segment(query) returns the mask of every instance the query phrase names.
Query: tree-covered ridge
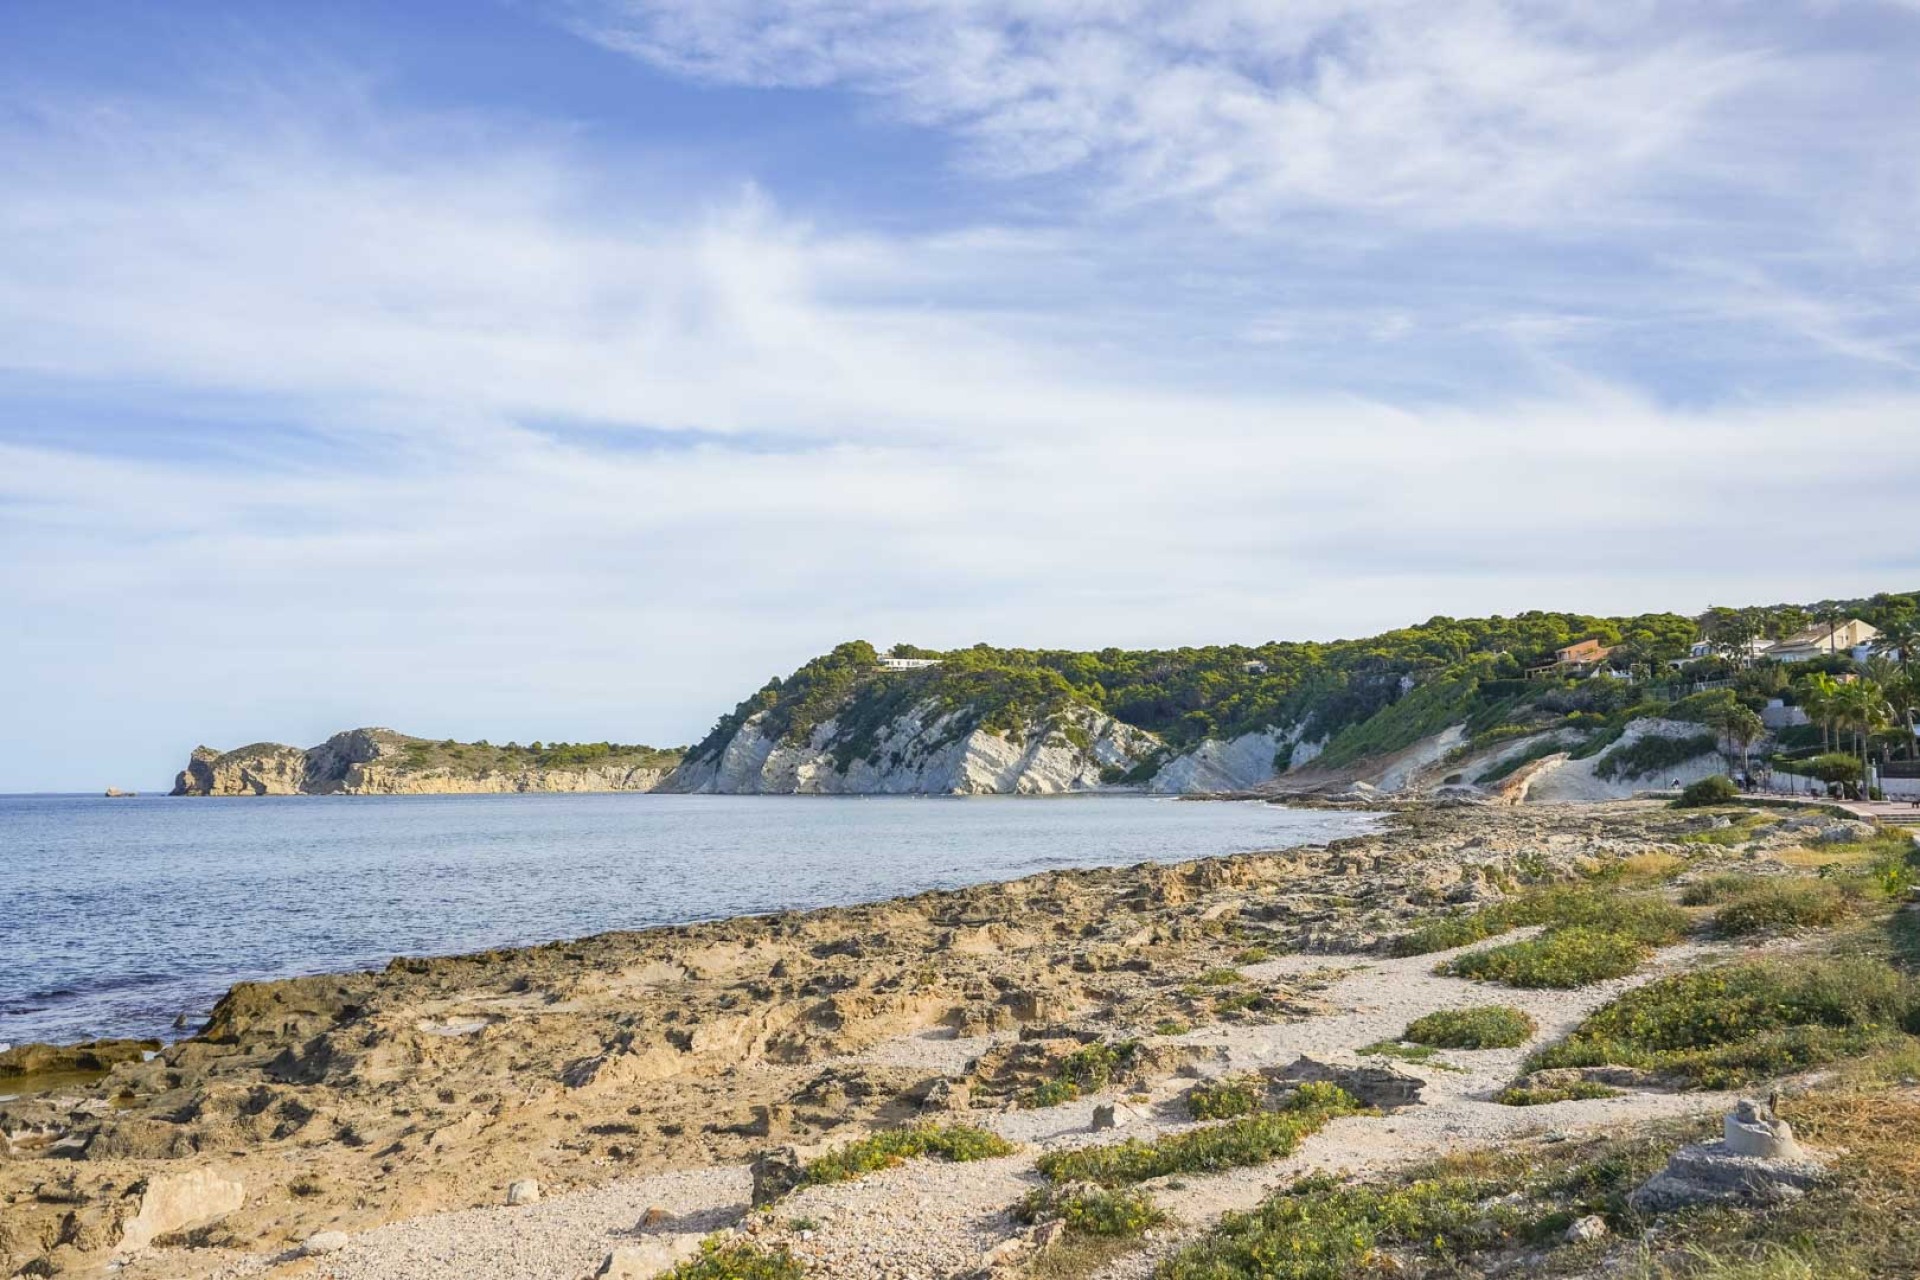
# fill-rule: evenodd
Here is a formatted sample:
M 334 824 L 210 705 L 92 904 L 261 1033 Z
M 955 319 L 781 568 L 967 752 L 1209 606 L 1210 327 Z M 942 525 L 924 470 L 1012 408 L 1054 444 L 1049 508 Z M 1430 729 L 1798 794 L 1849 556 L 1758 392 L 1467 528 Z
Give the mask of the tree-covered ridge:
M 827 744 L 842 766 L 872 753 L 880 729 L 919 705 L 950 716 L 950 736 L 980 728 L 1015 737 L 1037 726 L 1068 726 L 1070 708 L 1097 711 L 1157 735 L 1175 749 L 1277 727 L 1298 727 L 1300 740 L 1327 740 L 1322 760 L 1332 765 L 1399 749 L 1455 723 L 1478 735 L 1504 725 L 1517 733 L 1568 722 L 1588 733 L 1603 732 L 1637 706 L 1673 659 L 1684 658 L 1701 637 L 1731 649 L 1734 633 L 1784 634 L 1822 618 L 1854 615 L 1883 628 L 1920 615 L 1920 593 L 1710 612 L 1699 619 L 1666 612 L 1617 617 L 1538 611 L 1507 617 L 1458 619 L 1444 616 L 1364 639 L 1136 650 L 1009 649 L 982 644 L 944 652 L 900 645 L 893 656 L 939 657 L 938 667 L 884 671 L 878 651 L 864 640 L 844 643 L 783 679 L 775 678 L 725 716 L 688 756 L 694 763 L 716 757 L 752 715 L 764 712 L 763 731 L 778 742 L 805 743 L 824 722 L 835 723 Z M 1614 648 L 1609 665 L 1645 676 L 1644 684 L 1528 678 L 1566 646 L 1589 639 Z

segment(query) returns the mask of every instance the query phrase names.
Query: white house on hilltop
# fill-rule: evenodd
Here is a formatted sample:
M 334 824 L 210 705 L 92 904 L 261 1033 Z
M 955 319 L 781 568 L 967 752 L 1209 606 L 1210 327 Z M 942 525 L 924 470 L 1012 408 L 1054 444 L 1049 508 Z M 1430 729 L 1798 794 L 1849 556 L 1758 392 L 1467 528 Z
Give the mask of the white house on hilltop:
M 1860 659 L 1880 634 L 1878 629 L 1860 619 L 1851 619 L 1839 624 L 1821 624 L 1804 629 L 1785 638 L 1766 653 L 1769 658 L 1789 662 L 1805 661 L 1836 654 L 1846 654 Z
M 916 670 L 940 665 L 942 659 L 934 658 L 915 658 L 888 656 L 881 656 L 878 661 L 881 668 L 885 670 Z

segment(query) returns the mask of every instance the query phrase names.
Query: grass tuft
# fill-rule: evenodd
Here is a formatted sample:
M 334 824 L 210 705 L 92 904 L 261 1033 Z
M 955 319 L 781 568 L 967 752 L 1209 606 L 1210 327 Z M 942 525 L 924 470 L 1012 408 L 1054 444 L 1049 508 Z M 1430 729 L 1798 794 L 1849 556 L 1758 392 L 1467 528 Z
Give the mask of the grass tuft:
M 1414 956 L 1461 947 L 1525 926 L 1544 926 L 1549 930 L 1572 927 L 1600 928 L 1633 936 L 1650 946 L 1668 945 L 1684 936 L 1690 923 L 1686 913 L 1656 894 L 1622 892 L 1604 883 L 1548 888 L 1469 912 L 1462 912 L 1436 919 L 1397 939 L 1390 948 L 1395 956 Z
M 957 1162 L 968 1162 L 1011 1154 L 1016 1148 L 998 1135 L 984 1129 L 965 1125 L 940 1126 L 928 1124 L 881 1132 L 839 1148 L 806 1165 L 801 1185 L 818 1185 L 846 1181 L 898 1165 L 911 1158 L 931 1155 Z
M 1081 1047 L 1061 1060 L 1053 1077 L 1034 1087 L 1022 1101 L 1024 1108 L 1037 1109 L 1058 1105 L 1104 1089 L 1117 1073 L 1131 1067 L 1137 1058 L 1141 1047 L 1137 1040 L 1098 1042 Z
M 1629 933 L 1581 926 L 1554 929 L 1537 937 L 1464 954 L 1440 966 L 1437 972 L 1521 988 L 1571 989 L 1632 974 L 1653 950 L 1646 942 Z
M 1877 959 L 1853 957 L 1837 959 L 1756 960 L 1699 970 L 1662 979 L 1621 995 L 1588 1017 L 1564 1040 L 1531 1054 L 1524 1069 L 1618 1065 L 1658 1071 L 1703 1088 L 1729 1088 L 1902 1044 L 1907 1032 L 1920 1027 L 1920 984 Z
M 1526 1042 L 1538 1030 L 1535 1021 L 1523 1011 L 1507 1006 L 1482 1006 L 1463 1010 L 1442 1010 L 1415 1020 L 1402 1034 L 1402 1040 L 1429 1047 L 1473 1050 L 1516 1047 Z
M 667 1275 L 667 1280 L 799 1280 L 807 1274 L 803 1263 L 782 1246 L 769 1249 L 747 1241 L 726 1242 L 710 1239 L 703 1242 L 700 1255 L 676 1265 Z
M 1494 1095 L 1493 1101 L 1501 1105 L 1525 1107 L 1568 1101 L 1593 1099 L 1618 1096 L 1622 1091 L 1595 1082 L 1577 1081 L 1565 1085 L 1551 1086 L 1510 1085 Z
M 1070 1231 L 1089 1236 L 1109 1238 L 1132 1238 L 1166 1221 L 1166 1217 L 1148 1193 L 1134 1188 L 1112 1189 L 1077 1185 L 1036 1188 L 1014 1206 L 1013 1215 L 1016 1220 L 1026 1223 L 1054 1220 L 1062 1221 Z
M 1279 1110 L 1262 1112 L 1148 1141 L 1131 1139 L 1118 1143 L 1043 1154 L 1036 1166 L 1042 1175 L 1057 1183 L 1088 1182 L 1110 1189 L 1172 1174 L 1201 1173 L 1265 1164 L 1290 1154 L 1304 1139 L 1338 1116 L 1356 1113 L 1362 1109 L 1350 1095 L 1330 1084 L 1301 1085 Z

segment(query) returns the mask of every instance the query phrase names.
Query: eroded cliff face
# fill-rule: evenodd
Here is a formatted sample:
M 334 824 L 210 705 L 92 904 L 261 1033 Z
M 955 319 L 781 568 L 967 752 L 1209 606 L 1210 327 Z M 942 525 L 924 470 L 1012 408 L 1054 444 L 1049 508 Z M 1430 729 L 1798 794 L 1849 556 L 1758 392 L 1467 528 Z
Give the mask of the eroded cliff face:
M 866 755 L 842 761 L 837 721 L 818 724 L 803 742 L 777 742 L 764 732 L 765 713 L 751 717 L 717 755 L 682 765 L 667 782 L 666 790 L 697 793 L 746 794 L 1061 794 L 1101 789 L 1155 755 L 1162 747 L 1156 736 L 1085 708 L 1071 709 L 1057 722 L 1027 725 L 1018 733 L 1002 735 L 979 728 L 963 729 L 958 712 L 942 712 L 932 703 L 921 703 L 880 729 Z
M 187 768 L 177 775 L 172 794 L 220 796 L 300 794 L 306 774 L 307 754 L 297 748 L 263 742 L 224 753 L 203 745 L 193 749 Z
M 1302 726 L 1287 728 L 1275 727 L 1229 739 L 1208 739 L 1165 763 L 1148 782 L 1148 791 L 1161 794 L 1201 794 L 1246 791 L 1272 781 L 1278 774 L 1275 763 L 1284 756 L 1292 768 L 1306 765 L 1324 748 L 1324 739 L 1301 741 Z
M 187 768 L 178 775 L 171 794 L 201 796 L 372 794 L 483 794 L 487 793 L 651 791 L 657 787 L 671 771 L 663 765 L 619 762 L 548 767 L 523 764 L 513 767 L 439 763 L 422 765 L 409 751 L 423 741 L 382 728 L 347 730 L 305 750 L 279 744 L 258 744 L 223 753 L 204 746 L 194 749 Z

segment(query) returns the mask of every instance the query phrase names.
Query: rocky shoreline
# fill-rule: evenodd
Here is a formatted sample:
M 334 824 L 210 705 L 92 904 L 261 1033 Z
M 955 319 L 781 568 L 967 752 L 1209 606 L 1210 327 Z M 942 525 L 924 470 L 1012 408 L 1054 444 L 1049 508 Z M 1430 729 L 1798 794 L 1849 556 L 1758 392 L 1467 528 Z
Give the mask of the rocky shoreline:
M 216 1176 L 244 1188 L 237 1206 L 188 1232 L 154 1237 L 171 1275 L 196 1274 L 240 1253 L 280 1250 L 322 1231 L 358 1231 L 420 1214 L 502 1203 L 515 1180 L 574 1191 L 670 1169 L 739 1167 L 773 1142 L 821 1143 L 937 1109 L 996 1116 L 1084 1040 L 1122 1035 L 1142 1038 L 1141 1081 L 1166 1080 L 1208 1058 L 1207 1034 L 1328 1017 L 1328 977 L 1437 910 L 1499 897 L 1525 878 L 1570 874 L 1634 855 L 1677 851 L 1690 818 L 1650 804 L 1572 807 L 1406 806 L 1377 833 L 1284 852 L 1119 869 L 1070 871 L 875 904 L 629 933 L 461 957 L 395 960 L 386 970 L 236 986 L 200 1033 L 146 1061 L 122 1061 L 96 1086 L 0 1104 L 0 1203 L 7 1205 L 0 1255 L 11 1268 L 41 1260 L 79 1273 L 115 1255 L 150 1189 L 173 1178 Z M 1205 974 L 1267 952 L 1296 959 L 1233 1002 L 1199 983 Z

